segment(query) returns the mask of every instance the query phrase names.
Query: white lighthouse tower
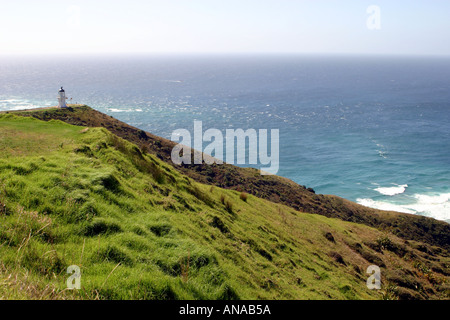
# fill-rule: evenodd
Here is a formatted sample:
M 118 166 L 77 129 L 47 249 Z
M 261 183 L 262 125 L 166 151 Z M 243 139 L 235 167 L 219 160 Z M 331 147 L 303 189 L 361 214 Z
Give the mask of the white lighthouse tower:
M 65 92 L 62 86 L 61 88 L 58 93 L 59 93 L 58 102 L 58 106 L 61 108 L 67 108 L 66 102 L 64 101 L 68 98 L 65 97 Z

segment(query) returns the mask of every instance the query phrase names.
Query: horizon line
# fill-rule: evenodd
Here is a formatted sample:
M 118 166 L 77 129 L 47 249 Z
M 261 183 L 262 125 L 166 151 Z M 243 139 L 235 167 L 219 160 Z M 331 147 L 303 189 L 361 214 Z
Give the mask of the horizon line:
M 91 56 L 329 56 L 333 56 L 384 57 L 431 57 L 450 58 L 450 53 L 379 53 L 357 52 L 274 52 L 264 52 L 259 52 L 76 52 L 36 52 L 28 53 L 24 52 L 20 53 L 4 53 L 0 52 L 0 57 L 21 57 L 68 56 L 73 57 L 78 56 L 82 57 Z

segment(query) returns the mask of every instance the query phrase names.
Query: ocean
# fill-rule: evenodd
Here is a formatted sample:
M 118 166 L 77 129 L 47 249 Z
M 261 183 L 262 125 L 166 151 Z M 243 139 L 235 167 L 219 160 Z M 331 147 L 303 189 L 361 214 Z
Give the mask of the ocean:
M 180 128 L 192 130 L 194 120 L 202 120 L 203 130 L 214 128 L 224 131 L 230 128 L 279 129 L 279 174 L 323 194 L 334 194 L 370 207 L 423 215 L 450 222 L 450 58 L 439 57 L 369 56 L 304 56 L 300 55 L 210 56 L 195 55 L 183 56 L 117 56 L 106 56 L 0 57 L 0 110 L 15 110 L 57 105 L 57 90 L 63 85 L 70 103 L 83 103 L 139 128 L 170 139 L 173 131 Z

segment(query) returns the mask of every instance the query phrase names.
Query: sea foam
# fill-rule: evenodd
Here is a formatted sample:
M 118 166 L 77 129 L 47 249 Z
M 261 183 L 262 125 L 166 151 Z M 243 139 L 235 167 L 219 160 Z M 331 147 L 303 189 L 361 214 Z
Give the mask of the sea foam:
M 369 207 L 382 210 L 391 211 L 395 211 L 413 214 L 418 214 L 449 222 L 450 222 L 450 193 L 443 193 L 441 194 L 416 194 L 411 198 L 412 202 L 406 204 L 394 203 L 387 201 L 379 201 L 367 198 L 360 198 L 356 200 L 357 203 Z
M 4 100 L 0 100 L 0 110 L 4 111 L 19 110 L 30 109 L 35 108 L 42 107 L 42 105 L 33 104 L 28 100 L 10 99 L 6 99 Z
M 111 108 L 106 109 L 111 112 L 132 112 L 135 110 L 133 109 L 123 109 Z
M 371 208 L 388 211 L 394 211 L 413 214 L 416 213 L 415 211 L 408 209 L 401 205 L 391 203 L 383 201 L 377 201 L 372 199 L 366 198 L 358 198 L 356 201 L 357 203 Z
M 384 195 L 393 196 L 399 194 L 404 193 L 406 189 L 409 186 L 406 184 L 402 185 L 398 185 L 391 187 L 381 187 L 374 189 L 376 191 Z

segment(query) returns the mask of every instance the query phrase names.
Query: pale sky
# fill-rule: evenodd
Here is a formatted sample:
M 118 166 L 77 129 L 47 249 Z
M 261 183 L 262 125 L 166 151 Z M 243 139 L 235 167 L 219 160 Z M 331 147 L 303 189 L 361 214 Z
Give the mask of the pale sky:
M 40 0 L 0 0 L 0 54 L 95 53 L 270 53 L 379 54 L 450 55 L 450 0 L 445 0 L 221 0 L 92 0 L 88 1 Z

